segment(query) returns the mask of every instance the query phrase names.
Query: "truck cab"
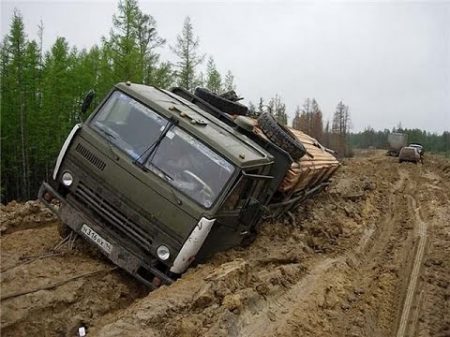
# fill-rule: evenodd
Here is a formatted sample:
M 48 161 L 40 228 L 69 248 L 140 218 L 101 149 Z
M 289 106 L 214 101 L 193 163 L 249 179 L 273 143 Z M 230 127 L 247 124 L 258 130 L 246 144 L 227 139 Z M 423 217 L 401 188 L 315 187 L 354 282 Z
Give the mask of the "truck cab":
M 263 205 L 267 204 L 274 192 L 273 180 L 280 180 L 280 174 L 274 174 L 275 164 L 274 156 L 261 145 L 192 103 L 171 92 L 139 84 L 120 83 L 113 89 L 85 122 L 74 126 L 61 149 L 51 180 L 42 184 L 39 194 L 40 199 L 58 215 L 64 224 L 99 248 L 112 261 L 148 285 L 156 278 L 164 283 L 172 283 L 193 261 L 198 262 L 217 252 L 240 244 L 251 236 L 263 210 Z M 285 166 L 289 166 L 289 156 L 285 155 Z

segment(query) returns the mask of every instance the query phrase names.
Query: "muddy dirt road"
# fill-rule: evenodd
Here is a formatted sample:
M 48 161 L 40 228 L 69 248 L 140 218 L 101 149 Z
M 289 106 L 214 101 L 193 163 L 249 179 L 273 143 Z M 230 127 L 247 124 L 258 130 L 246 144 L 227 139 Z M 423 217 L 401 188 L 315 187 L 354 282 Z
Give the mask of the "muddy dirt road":
M 208 263 L 190 270 L 178 281 L 169 287 L 164 286 L 150 293 L 136 281 L 110 264 L 79 240 L 61 243 L 56 230 L 56 221 L 36 203 L 2 205 L 1 220 L 1 314 L 2 336 L 76 336 L 79 326 L 87 327 L 87 336 L 326 336 L 450 336 L 450 161 L 428 156 L 424 165 L 402 164 L 380 152 L 365 152 L 344 163 L 328 192 L 309 201 L 294 214 L 280 222 L 265 222 L 256 241 L 246 249 L 236 249 L 219 254 Z

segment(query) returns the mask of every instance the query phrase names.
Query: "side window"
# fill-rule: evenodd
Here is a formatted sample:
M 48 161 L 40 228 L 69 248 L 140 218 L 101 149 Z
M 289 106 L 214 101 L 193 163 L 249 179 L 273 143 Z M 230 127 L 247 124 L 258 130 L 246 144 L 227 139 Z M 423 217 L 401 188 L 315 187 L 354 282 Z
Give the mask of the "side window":
M 224 203 L 222 209 L 225 211 L 236 209 L 240 200 L 240 197 L 242 193 L 247 180 L 245 177 L 241 176 L 241 177 L 235 186 L 234 186 L 232 191 Z
M 259 181 L 242 175 L 240 179 L 223 205 L 223 210 L 232 210 L 242 208 L 245 204 L 248 199 L 254 194 L 256 184 L 259 185 Z M 258 170 L 254 170 L 246 172 L 249 174 L 258 174 Z

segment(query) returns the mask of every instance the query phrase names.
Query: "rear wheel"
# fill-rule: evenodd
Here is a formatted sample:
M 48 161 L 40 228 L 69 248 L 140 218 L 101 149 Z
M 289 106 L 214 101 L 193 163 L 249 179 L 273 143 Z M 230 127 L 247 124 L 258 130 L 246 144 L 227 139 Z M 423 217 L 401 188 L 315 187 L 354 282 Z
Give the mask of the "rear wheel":
M 266 136 L 275 144 L 284 150 L 289 153 L 293 160 L 295 161 L 299 159 L 305 155 L 306 151 L 304 146 L 289 129 L 277 122 L 273 115 L 269 113 L 265 112 L 260 115 L 258 119 L 258 124 Z

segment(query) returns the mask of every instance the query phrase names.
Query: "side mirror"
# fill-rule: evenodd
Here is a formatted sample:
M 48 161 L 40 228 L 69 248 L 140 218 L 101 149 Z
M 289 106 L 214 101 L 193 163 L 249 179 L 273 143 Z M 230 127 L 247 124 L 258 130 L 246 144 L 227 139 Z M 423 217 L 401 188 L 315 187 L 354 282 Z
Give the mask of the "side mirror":
M 90 106 L 92 102 L 94 97 L 95 97 L 95 93 L 94 90 L 91 89 L 87 94 L 85 97 L 81 107 L 81 110 L 82 114 L 86 113 Z

